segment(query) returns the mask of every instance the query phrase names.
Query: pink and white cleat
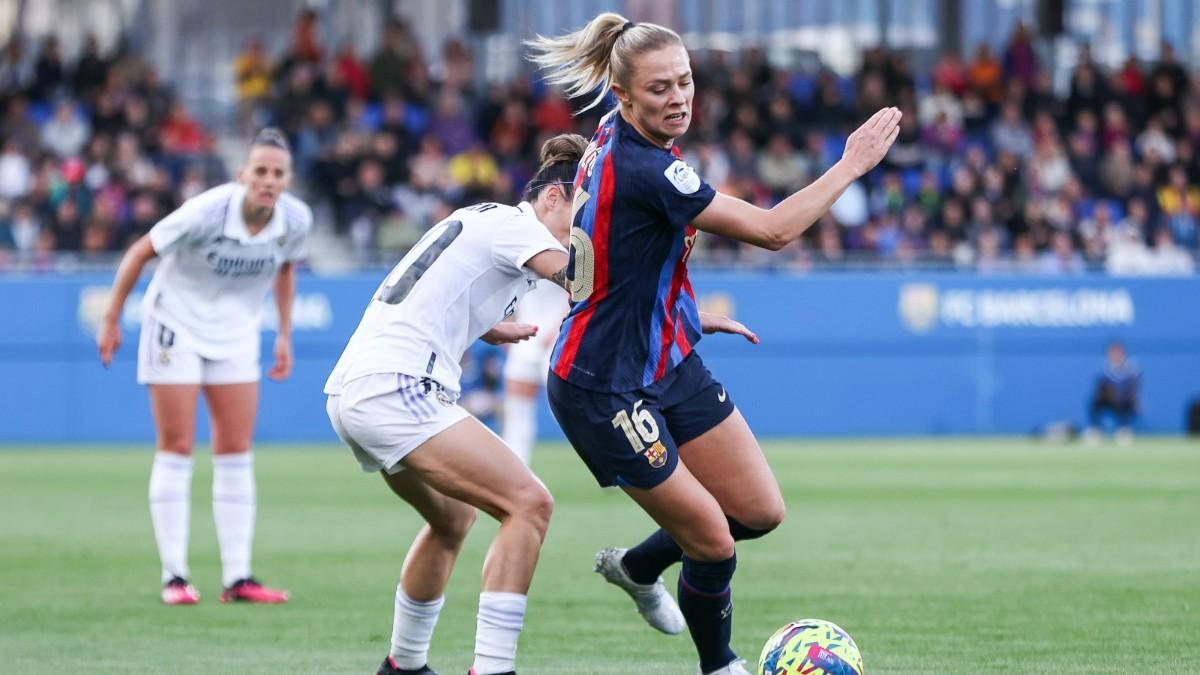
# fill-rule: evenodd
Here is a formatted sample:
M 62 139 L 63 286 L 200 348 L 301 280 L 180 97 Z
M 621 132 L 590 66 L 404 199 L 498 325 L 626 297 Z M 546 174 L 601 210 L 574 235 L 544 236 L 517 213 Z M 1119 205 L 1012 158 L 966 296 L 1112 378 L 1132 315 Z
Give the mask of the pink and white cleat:
M 187 580 L 180 577 L 175 577 L 164 584 L 161 594 L 161 601 L 167 605 L 194 605 L 199 602 L 200 596 L 196 588 L 190 584 Z
M 290 597 L 289 591 L 265 587 L 250 576 L 236 582 L 221 593 L 220 599 L 221 603 L 236 602 L 246 602 L 258 604 L 278 604 L 287 602 Z

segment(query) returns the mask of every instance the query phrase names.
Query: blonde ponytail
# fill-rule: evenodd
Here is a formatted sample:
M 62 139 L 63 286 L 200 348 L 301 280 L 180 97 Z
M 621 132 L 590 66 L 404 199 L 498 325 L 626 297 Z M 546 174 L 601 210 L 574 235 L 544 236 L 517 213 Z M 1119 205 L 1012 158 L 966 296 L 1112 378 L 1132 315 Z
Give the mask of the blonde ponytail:
M 563 86 L 566 93 L 573 98 L 599 89 L 597 96 L 581 110 L 587 110 L 599 104 L 606 96 L 613 81 L 626 87 L 633 56 L 671 44 L 682 44 L 681 38 L 672 30 L 656 24 L 647 23 L 635 24 L 619 14 L 608 12 L 597 16 L 579 30 L 554 38 L 539 35 L 526 43 L 534 52 L 529 58 L 541 68 L 548 71 L 547 81 Z

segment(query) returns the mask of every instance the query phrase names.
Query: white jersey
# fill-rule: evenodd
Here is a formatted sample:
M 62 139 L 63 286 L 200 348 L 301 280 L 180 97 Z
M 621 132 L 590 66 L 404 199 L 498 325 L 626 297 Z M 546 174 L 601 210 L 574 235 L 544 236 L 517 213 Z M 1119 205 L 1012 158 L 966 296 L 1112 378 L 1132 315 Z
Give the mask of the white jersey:
M 279 197 L 268 224 L 254 236 L 248 232 L 242 213 L 245 186 L 230 182 L 193 197 L 154 226 L 149 233 L 152 246 L 161 259 L 144 298 L 144 312 L 169 326 L 188 347 L 207 359 L 224 360 L 258 344 L 262 307 L 280 264 L 299 258 L 313 219 L 311 210 L 299 199 L 286 193 Z
M 563 288 L 548 280 L 542 280 L 531 290 L 517 308 L 514 320 L 520 323 L 539 326 L 538 338 L 550 335 L 547 340 L 552 347 L 559 327 L 570 309 L 569 295 Z M 527 342 L 518 343 L 514 346 L 527 344 Z
M 402 373 L 418 377 L 429 377 L 451 392 L 460 392 L 461 359 L 468 346 L 509 315 L 539 277 L 523 267 L 528 260 L 544 250 L 566 251 L 536 218 L 531 206 L 525 201 L 517 207 L 488 203 L 460 209 L 426 233 L 384 279 L 325 385 L 325 394 L 340 394 L 344 383 L 376 373 Z

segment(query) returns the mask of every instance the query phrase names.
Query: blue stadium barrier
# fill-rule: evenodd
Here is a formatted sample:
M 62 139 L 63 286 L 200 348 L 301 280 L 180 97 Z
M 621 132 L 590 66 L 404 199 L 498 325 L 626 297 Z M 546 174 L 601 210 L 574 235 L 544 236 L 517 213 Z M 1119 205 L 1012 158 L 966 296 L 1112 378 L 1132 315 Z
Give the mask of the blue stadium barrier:
M 761 436 L 834 436 L 1023 433 L 1059 420 L 1080 421 L 1107 341 L 1124 339 L 1144 373 L 1144 412 L 1137 425 L 1144 432 L 1180 433 L 1187 403 L 1200 393 L 1200 279 L 1119 279 L 1097 276 L 1048 278 L 944 274 L 826 273 L 798 276 L 751 273 L 694 272 L 693 283 L 704 308 L 730 313 L 759 333 L 763 343 L 755 347 L 732 336 L 707 336 L 698 349 Z M 0 442 L 153 442 L 146 392 L 134 382 L 139 307 L 136 294 L 127 306 L 123 346 L 111 370 L 100 367 L 91 334 L 106 301 L 110 275 L 0 277 Z M 303 276 L 299 282 L 294 341 L 297 360 L 293 377 L 283 385 L 264 380 L 256 438 L 262 441 L 333 441 L 325 415 L 322 384 L 379 280 L 375 274 L 330 278 Z M 540 429 L 544 438 L 562 437 L 543 406 Z M 263 355 L 270 355 L 271 334 L 265 333 Z M 204 414 L 197 427 L 207 436 Z

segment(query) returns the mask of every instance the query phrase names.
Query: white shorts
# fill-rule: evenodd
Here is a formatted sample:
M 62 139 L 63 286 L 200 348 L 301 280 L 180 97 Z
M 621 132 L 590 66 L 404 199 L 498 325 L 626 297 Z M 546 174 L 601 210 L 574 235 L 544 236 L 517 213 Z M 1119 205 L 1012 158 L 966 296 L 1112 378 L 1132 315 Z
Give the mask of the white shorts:
M 219 360 L 205 358 L 192 348 L 182 336 L 153 317 L 147 316 L 143 321 L 139 340 L 138 355 L 137 380 L 139 384 L 229 384 L 258 382 L 261 376 L 260 359 L 260 345 L 257 338 L 234 358 Z
M 385 471 L 392 475 L 403 470 L 400 460 L 423 443 L 452 425 L 471 415 L 447 396 L 439 396 L 436 385 L 430 386 L 411 376 L 398 373 L 385 373 L 359 377 L 343 384 L 340 395 L 329 395 L 327 402 L 327 413 L 336 433 L 351 449 L 365 472 Z

